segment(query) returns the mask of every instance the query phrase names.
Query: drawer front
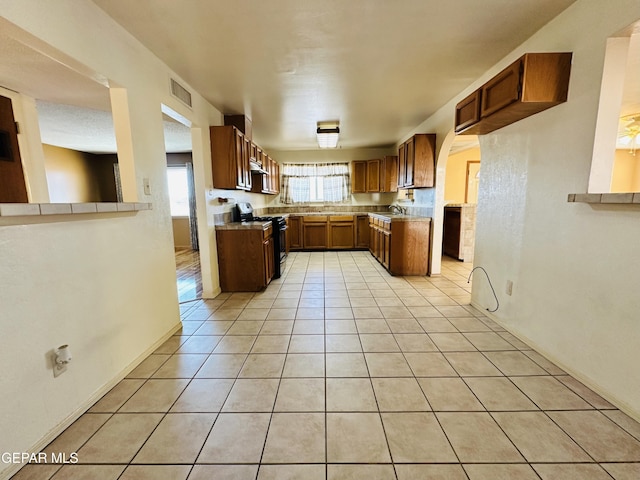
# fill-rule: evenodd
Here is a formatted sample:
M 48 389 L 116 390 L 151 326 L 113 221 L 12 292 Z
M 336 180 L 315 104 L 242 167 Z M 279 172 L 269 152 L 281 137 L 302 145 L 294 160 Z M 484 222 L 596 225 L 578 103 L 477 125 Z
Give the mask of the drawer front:
M 349 222 L 353 221 L 354 216 L 348 215 L 332 215 L 328 217 L 331 222 Z
M 303 219 L 304 223 L 317 223 L 326 222 L 328 218 L 326 215 L 315 215 L 311 216 L 304 216 Z
M 273 232 L 273 228 L 272 225 L 269 225 L 268 227 L 263 230 L 263 238 L 266 239 L 272 236 Z

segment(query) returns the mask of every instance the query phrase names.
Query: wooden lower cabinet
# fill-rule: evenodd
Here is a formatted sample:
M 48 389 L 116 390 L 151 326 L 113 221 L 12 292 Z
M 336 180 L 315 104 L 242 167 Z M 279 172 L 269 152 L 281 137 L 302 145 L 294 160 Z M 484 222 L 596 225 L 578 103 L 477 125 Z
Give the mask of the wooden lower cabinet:
M 240 229 L 216 230 L 220 284 L 222 292 L 242 292 L 261 291 L 269 284 L 274 274 L 274 258 L 272 228 L 270 224 L 266 229 Z
M 394 221 L 379 215 L 373 216 L 365 215 L 307 215 L 301 216 L 289 215 L 288 220 L 288 242 L 291 250 L 334 250 L 367 249 L 393 274 L 402 275 L 425 275 L 427 271 L 429 251 L 430 219 L 426 218 L 416 221 Z
M 303 248 L 313 250 L 323 250 L 327 249 L 329 244 L 328 231 L 328 221 L 327 216 L 321 215 L 317 216 L 305 216 L 302 221 L 303 233 Z
M 362 215 L 306 215 L 302 216 L 290 215 L 288 219 L 288 245 L 291 250 L 336 250 L 369 249 L 369 235 L 368 214 Z
M 368 249 L 370 244 L 369 218 L 368 215 L 357 215 L 355 218 L 355 248 L 361 248 Z
M 385 268 L 390 269 L 390 263 L 391 241 L 391 232 L 387 230 L 383 230 L 381 238 L 381 263 Z
M 274 275 L 275 271 L 275 267 L 274 244 L 273 237 L 271 236 L 263 241 L 263 259 L 264 265 L 265 279 L 264 277 L 265 286 L 269 284 Z
M 371 217 L 370 222 L 370 252 L 385 268 L 389 269 L 390 261 L 391 233 L 391 222 L 387 220 Z
M 354 249 L 355 231 L 354 217 L 350 215 L 348 216 L 330 216 L 328 224 L 329 232 L 329 249 Z
M 370 216 L 370 252 L 392 275 L 426 275 L 428 271 L 430 243 L 430 227 L 431 219 L 427 218 L 413 221 L 393 221 Z
M 294 216 L 289 216 L 287 220 L 287 224 L 288 228 L 287 233 L 287 239 L 289 250 L 298 250 L 303 248 L 302 235 L 302 217 Z

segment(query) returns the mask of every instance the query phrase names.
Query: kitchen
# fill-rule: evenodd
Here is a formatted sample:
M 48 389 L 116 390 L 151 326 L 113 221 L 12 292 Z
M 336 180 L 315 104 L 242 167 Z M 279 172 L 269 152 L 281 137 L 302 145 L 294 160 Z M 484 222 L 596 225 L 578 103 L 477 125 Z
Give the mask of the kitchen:
M 434 190 L 436 175 L 436 134 L 416 133 L 399 145 L 398 154 L 370 160 L 353 159 L 350 163 L 284 164 L 280 167 L 266 152 L 253 142 L 251 121 L 245 116 L 225 116 L 225 126 L 210 126 L 213 184 L 217 189 L 234 189 L 278 195 L 282 206 L 265 208 L 263 213 L 272 215 L 264 225 L 254 221 L 253 209 L 249 203 L 239 203 L 230 211 L 236 215 L 232 224 L 224 213 L 216 226 L 222 291 L 257 291 L 265 288 L 273 277 L 279 278 L 288 250 L 325 250 L 366 248 L 392 275 L 417 276 L 440 272 L 429 269 L 429 262 L 433 257 L 431 226 L 433 209 L 426 208 L 416 211 L 411 204 L 415 190 Z M 567 101 L 572 52 L 526 53 L 456 105 L 455 133 L 463 136 L 490 133 Z M 475 227 L 475 207 L 464 204 L 445 207 L 444 228 L 444 252 L 459 259 L 470 261 L 473 255 L 473 234 Z M 402 191 L 408 206 L 392 204 L 360 207 L 359 216 L 352 206 L 343 206 L 353 193 L 392 193 Z M 245 248 L 247 230 L 263 230 L 262 261 L 256 263 L 257 247 Z M 337 147 L 340 130 L 337 121 L 325 130 L 319 121 L 317 130 L 319 147 L 326 149 L 321 136 L 330 132 L 334 140 L 330 148 Z M 239 271 L 245 274 L 260 264 L 265 266 L 257 276 L 259 281 L 246 283 L 229 281 Z M 313 207 L 301 210 L 287 205 L 298 203 L 307 204 L 319 200 L 329 200 L 323 208 Z M 229 198 L 219 197 L 220 203 L 228 203 Z
M 433 188 L 435 176 L 435 134 L 416 134 L 402 144 L 395 156 L 390 148 L 380 158 L 339 163 L 279 164 L 251 140 L 251 120 L 242 116 L 225 116 L 225 126 L 210 127 L 214 188 L 236 189 L 276 196 L 270 206 L 254 211 L 249 202 L 237 202 L 231 197 L 218 197 L 225 210 L 216 216 L 216 230 L 221 288 L 223 292 L 240 291 L 259 291 L 284 272 L 288 251 L 367 250 L 393 275 L 426 275 L 429 269 L 431 217 L 415 210 L 412 204 L 413 188 Z M 323 201 L 328 198 L 338 200 L 330 203 Z
M 97 391 L 114 382 L 129 365 L 157 346 L 157 341 L 173 328 L 177 315 L 168 214 L 162 182 L 164 171 L 159 103 L 166 104 L 193 122 L 194 156 L 197 165 L 196 182 L 207 203 L 199 205 L 200 226 L 205 252 L 203 269 L 208 269 L 208 297 L 218 292 L 215 235 L 213 216 L 228 213 L 229 202 L 220 204 L 216 198 L 231 198 L 252 203 L 258 211 L 275 206 L 272 195 L 212 189 L 207 127 L 222 124 L 222 116 L 194 90 L 194 110 L 189 110 L 168 94 L 167 77 L 176 76 L 115 23 L 91 4 L 64 1 L 53 5 L 19 2 L 2 12 L 9 20 L 66 55 L 130 88 L 128 104 L 134 143 L 121 157 L 129 175 L 125 187 L 137 201 L 153 202 L 154 210 L 86 217 L 63 216 L 64 222 L 40 222 L 5 228 L 2 269 L 10 280 L 2 291 L 9 334 L 6 355 L 20 365 L 20 379 L 11 372 L 1 383 L 8 395 L 2 427 L 16 436 L 4 449 L 29 449 L 76 411 L 87 407 Z M 637 210 L 567 204 L 566 193 L 584 190 L 592 153 L 590 140 L 596 120 L 605 40 L 640 15 L 637 4 L 627 0 L 607 5 L 581 0 L 552 22 L 542 21 L 540 32 L 526 41 L 529 31 L 469 77 L 461 77 L 448 94 L 435 93 L 440 100 L 452 99 L 441 109 L 408 113 L 416 121 L 391 132 L 392 141 L 401 141 L 414 133 L 437 132 L 438 151 L 448 149 L 456 102 L 526 51 L 570 50 L 576 52 L 570 103 L 493 136 L 483 143 L 483 161 L 489 169 L 487 190 L 496 195 L 485 209 L 479 259 L 501 283 L 515 279 L 514 296 L 504 303 L 496 318 L 537 347 L 628 410 L 638 413 L 638 386 L 629 381 L 637 372 L 637 329 L 633 321 L 637 308 L 637 270 L 628 267 L 637 245 Z M 55 384 L 41 364 L 43 350 L 69 340 L 80 360 Z M 355 205 L 389 205 L 395 202 L 393 194 L 379 193 L 375 201 L 353 194 Z M 415 205 L 437 205 L 437 193 L 428 188 L 414 190 Z M 396 154 L 395 147 L 386 153 L 357 155 L 345 161 L 375 159 Z M 263 112 L 260 125 L 289 126 L 287 118 L 271 123 Z M 446 28 L 457 33 L 473 25 L 459 22 Z M 280 163 L 299 161 L 280 155 L 275 147 L 271 154 Z M 451 48 L 450 52 L 465 52 L 464 61 L 475 55 L 467 47 Z M 142 7 L 129 3 L 124 6 L 127 18 Z M 142 178 L 151 178 L 151 195 L 144 194 Z M 482 303 L 484 291 L 478 286 L 473 300 Z M 381 29 L 368 29 L 388 42 L 392 35 L 380 35 Z M 481 36 L 466 32 L 477 46 Z M 542 18 L 536 13 L 527 16 L 530 23 Z M 209 53 L 216 42 L 202 42 Z M 76 388 L 65 388 L 71 374 Z M 419 25 L 411 31 L 425 31 L 422 17 Z M 358 91 L 340 97 L 342 104 Z M 417 62 L 405 62 L 415 72 Z M 261 84 L 273 84 L 254 74 Z M 394 83 L 394 92 L 404 87 Z M 41 268 L 46 256 L 48 268 Z M 422 98 L 411 103 L 425 104 Z M 428 60 L 430 70 L 438 71 Z

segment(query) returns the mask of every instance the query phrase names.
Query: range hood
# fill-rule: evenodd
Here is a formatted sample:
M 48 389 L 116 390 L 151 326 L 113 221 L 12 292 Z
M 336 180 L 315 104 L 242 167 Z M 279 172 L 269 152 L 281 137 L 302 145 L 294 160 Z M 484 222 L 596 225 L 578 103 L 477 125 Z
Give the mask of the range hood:
M 249 166 L 250 164 L 250 170 L 252 174 L 259 174 L 263 175 L 268 173 L 267 171 L 263 169 L 261 165 L 253 159 L 250 159 Z

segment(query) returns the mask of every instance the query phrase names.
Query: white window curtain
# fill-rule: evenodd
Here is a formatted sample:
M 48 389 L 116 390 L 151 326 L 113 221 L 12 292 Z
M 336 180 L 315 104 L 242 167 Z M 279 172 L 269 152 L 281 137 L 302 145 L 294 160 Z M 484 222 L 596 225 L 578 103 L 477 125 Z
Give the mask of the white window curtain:
M 349 201 L 350 184 L 349 167 L 348 163 L 322 163 L 316 164 L 308 163 L 306 164 L 283 164 L 281 173 L 282 177 L 282 186 L 281 201 L 286 204 L 315 202 L 338 203 Z

